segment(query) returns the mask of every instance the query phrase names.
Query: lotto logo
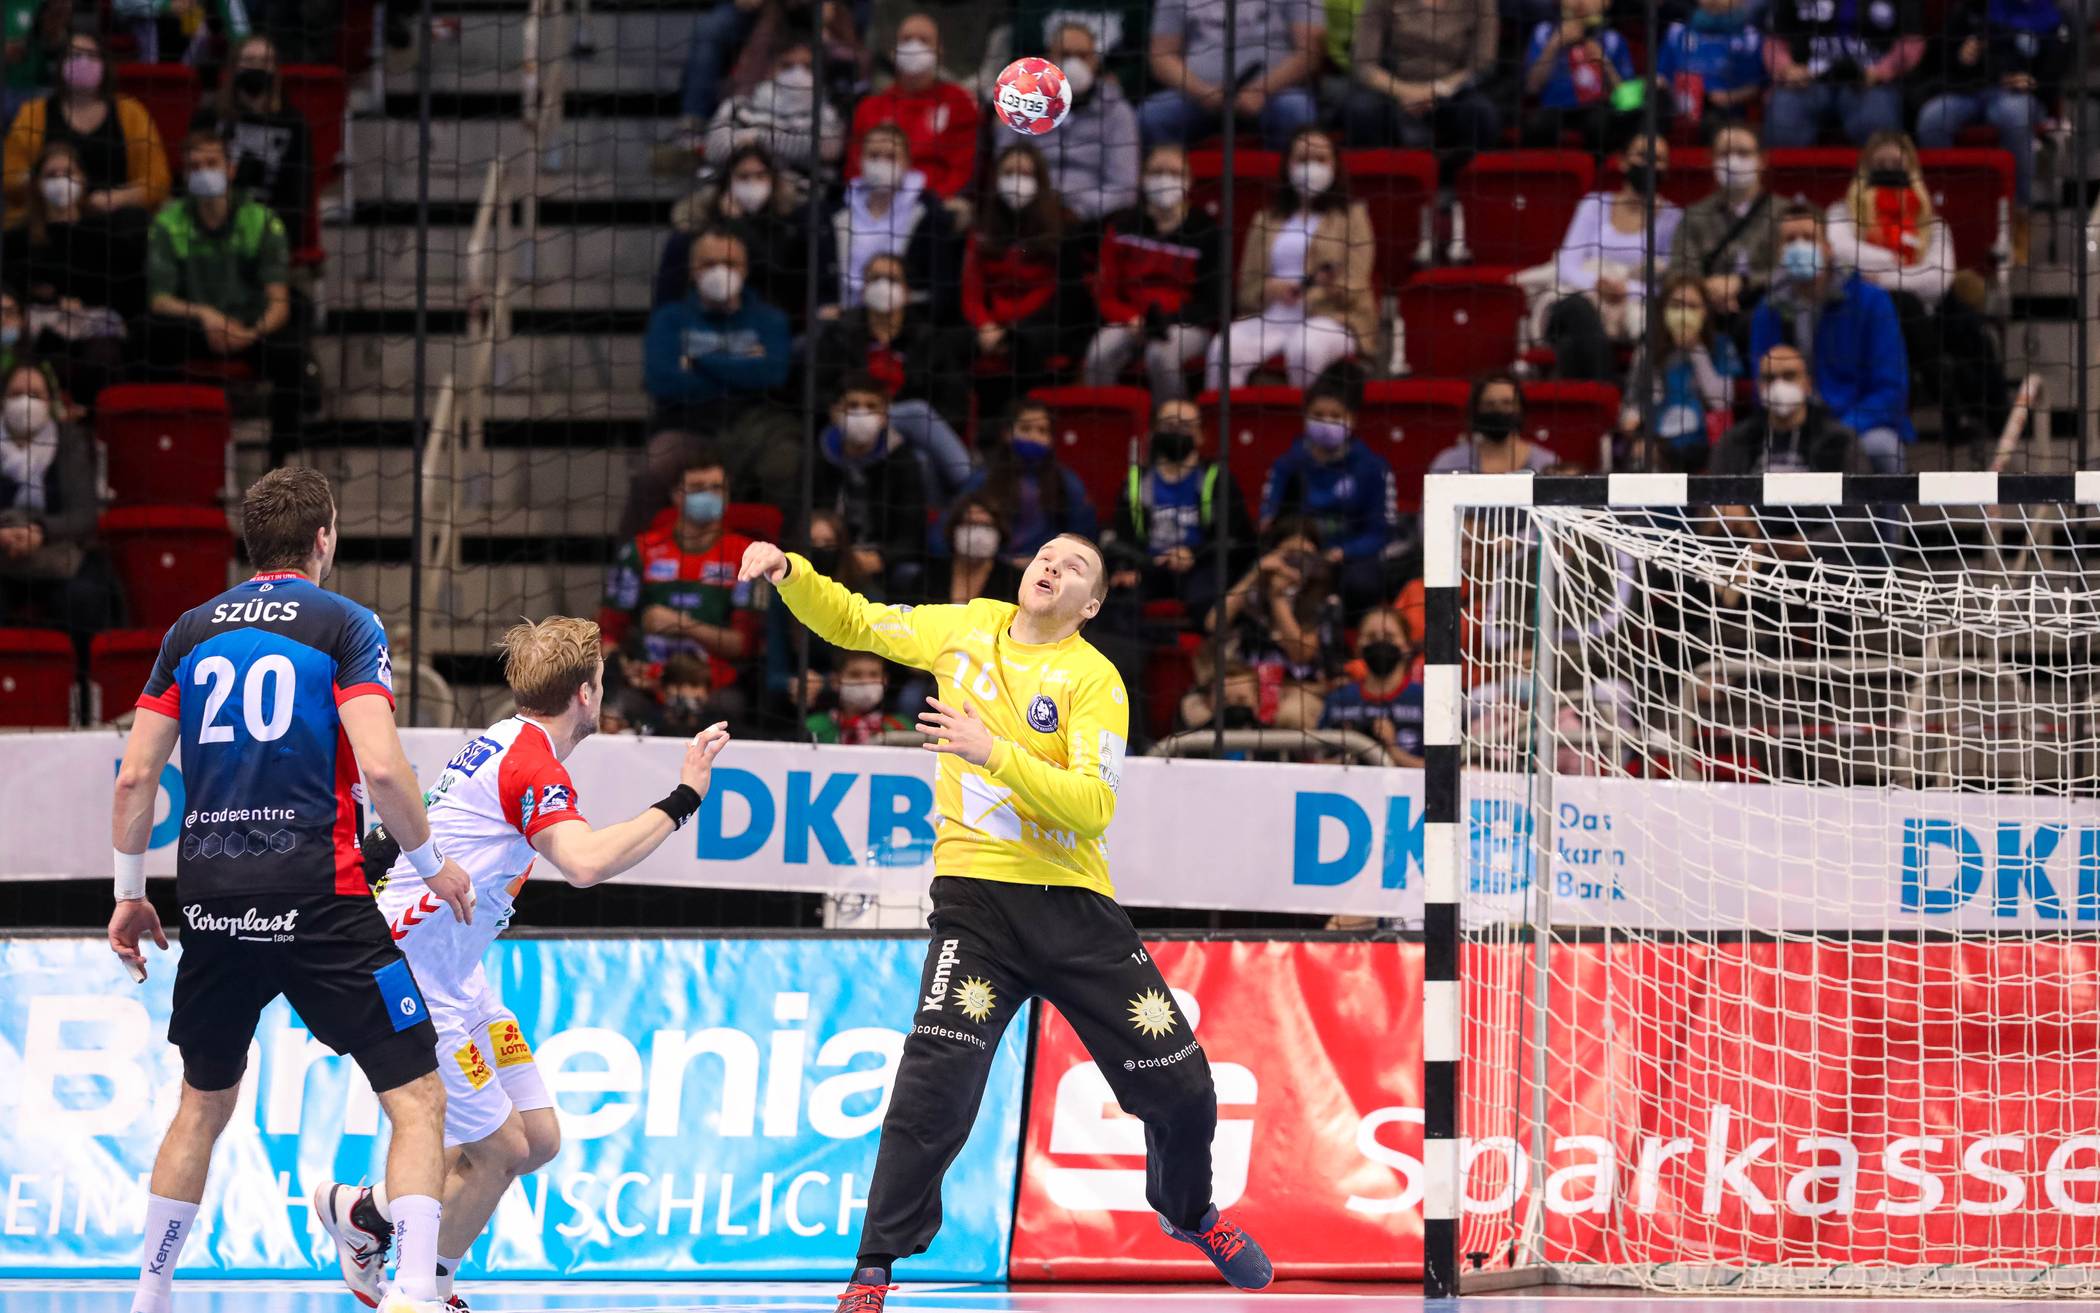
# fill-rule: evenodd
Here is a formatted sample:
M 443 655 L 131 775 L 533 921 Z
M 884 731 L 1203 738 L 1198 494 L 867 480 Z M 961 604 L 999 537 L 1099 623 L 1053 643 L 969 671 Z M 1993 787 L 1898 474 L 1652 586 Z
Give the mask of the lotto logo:
M 495 1065 L 498 1069 L 532 1063 L 533 1053 L 518 1024 L 510 1019 L 491 1024 L 489 1032 L 494 1054 Z
M 480 1091 L 495 1077 L 493 1072 L 477 1045 L 471 1041 L 453 1054 L 456 1065 L 472 1091 Z

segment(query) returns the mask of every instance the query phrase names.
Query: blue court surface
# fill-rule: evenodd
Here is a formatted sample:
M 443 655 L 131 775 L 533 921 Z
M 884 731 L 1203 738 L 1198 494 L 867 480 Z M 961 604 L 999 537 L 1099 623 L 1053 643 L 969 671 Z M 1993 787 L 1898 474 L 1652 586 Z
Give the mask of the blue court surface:
M 1249 1295 L 1217 1286 L 1071 1286 L 1027 1288 L 930 1284 L 904 1286 L 889 1299 L 894 1313 L 1113 1313 L 1123 1309 L 1204 1310 L 1214 1313 L 1350 1313 L 1423 1308 L 1418 1287 L 1286 1282 L 1267 1292 Z M 512 1283 L 463 1290 L 477 1313 L 831 1313 L 838 1283 Z M 1550 1305 L 1578 1301 L 1633 1313 L 1680 1313 L 1695 1306 L 1730 1313 L 1889 1313 L 1923 1304 L 1936 1313 L 2013 1313 L 2023 1309 L 2062 1313 L 2100 1313 L 2100 1301 L 1949 1299 L 1914 1300 L 1747 1296 L 1651 1296 L 1629 1291 L 1560 1289 L 1535 1293 L 1480 1295 L 1437 1307 L 1469 1313 L 1540 1313 Z M 175 1313 L 366 1313 L 339 1285 L 316 1282 L 198 1282 L 177 1282 Z M 107 1281 L 48 1282 L 0 1281 L 0 1311 L 7 1313 L 127 1313 L 132 1283 Z

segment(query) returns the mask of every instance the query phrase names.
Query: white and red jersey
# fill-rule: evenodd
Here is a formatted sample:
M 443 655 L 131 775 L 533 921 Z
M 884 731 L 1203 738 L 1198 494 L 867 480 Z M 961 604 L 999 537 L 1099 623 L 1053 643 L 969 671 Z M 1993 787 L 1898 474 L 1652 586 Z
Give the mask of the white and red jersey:
M 582 818 L 574 786 L 544 726 L 516 715 L 493 726 L 466 744 L 450 761 L 425 796 L 432 832 L 444 856 L 459 863 L 471 877 L 476 899 L 472 924 L 463 925 L 401 858 L 374 890 L 378 905 L 434 1011 L 448 999 L 465 997 L 485 951 L 509 924 L 516 895 L 536 854 L 529 841 L 548 826 Z

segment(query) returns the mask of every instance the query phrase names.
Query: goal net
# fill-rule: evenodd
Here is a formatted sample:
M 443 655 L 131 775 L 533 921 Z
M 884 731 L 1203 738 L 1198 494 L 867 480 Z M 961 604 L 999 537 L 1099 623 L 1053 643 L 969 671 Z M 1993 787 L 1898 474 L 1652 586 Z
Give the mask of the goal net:
M 1695 479 L 1679 505 L 1463 506 L 1455 513 L 1459 842 L 1457 1262 L 1467 1275 L 1542 1268 L 1558 1279 L 1645 1287 L 1913 1294 L 2094 1293 L 2100 1286 L 2100 749 L 2096 583 L 2081 552 L 2097 522 L 2078 506 L 1701 505 Z

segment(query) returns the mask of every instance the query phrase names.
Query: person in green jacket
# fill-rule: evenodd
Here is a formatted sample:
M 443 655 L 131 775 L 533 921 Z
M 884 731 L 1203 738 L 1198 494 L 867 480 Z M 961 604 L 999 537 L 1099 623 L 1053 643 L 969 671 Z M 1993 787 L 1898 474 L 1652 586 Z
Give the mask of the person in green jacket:
M 307 358 L 303 334 L 292 313 L 289 291 L 289 244 L 284 224 L 266 205 L 230 185 L 230 162 L 225 142 L 211 130 L 193 131 L 184 144 L 188 197 L 164 204 L 149 227 L 147 269 L 149 309 L 144 328 L 146 363 L 155 376 L 180 381 L 204 363 L 210 376 L 228 377 L 219 362 L 239 363 L 270 384 L 271 460 L 280 465 L 298 443 Z

